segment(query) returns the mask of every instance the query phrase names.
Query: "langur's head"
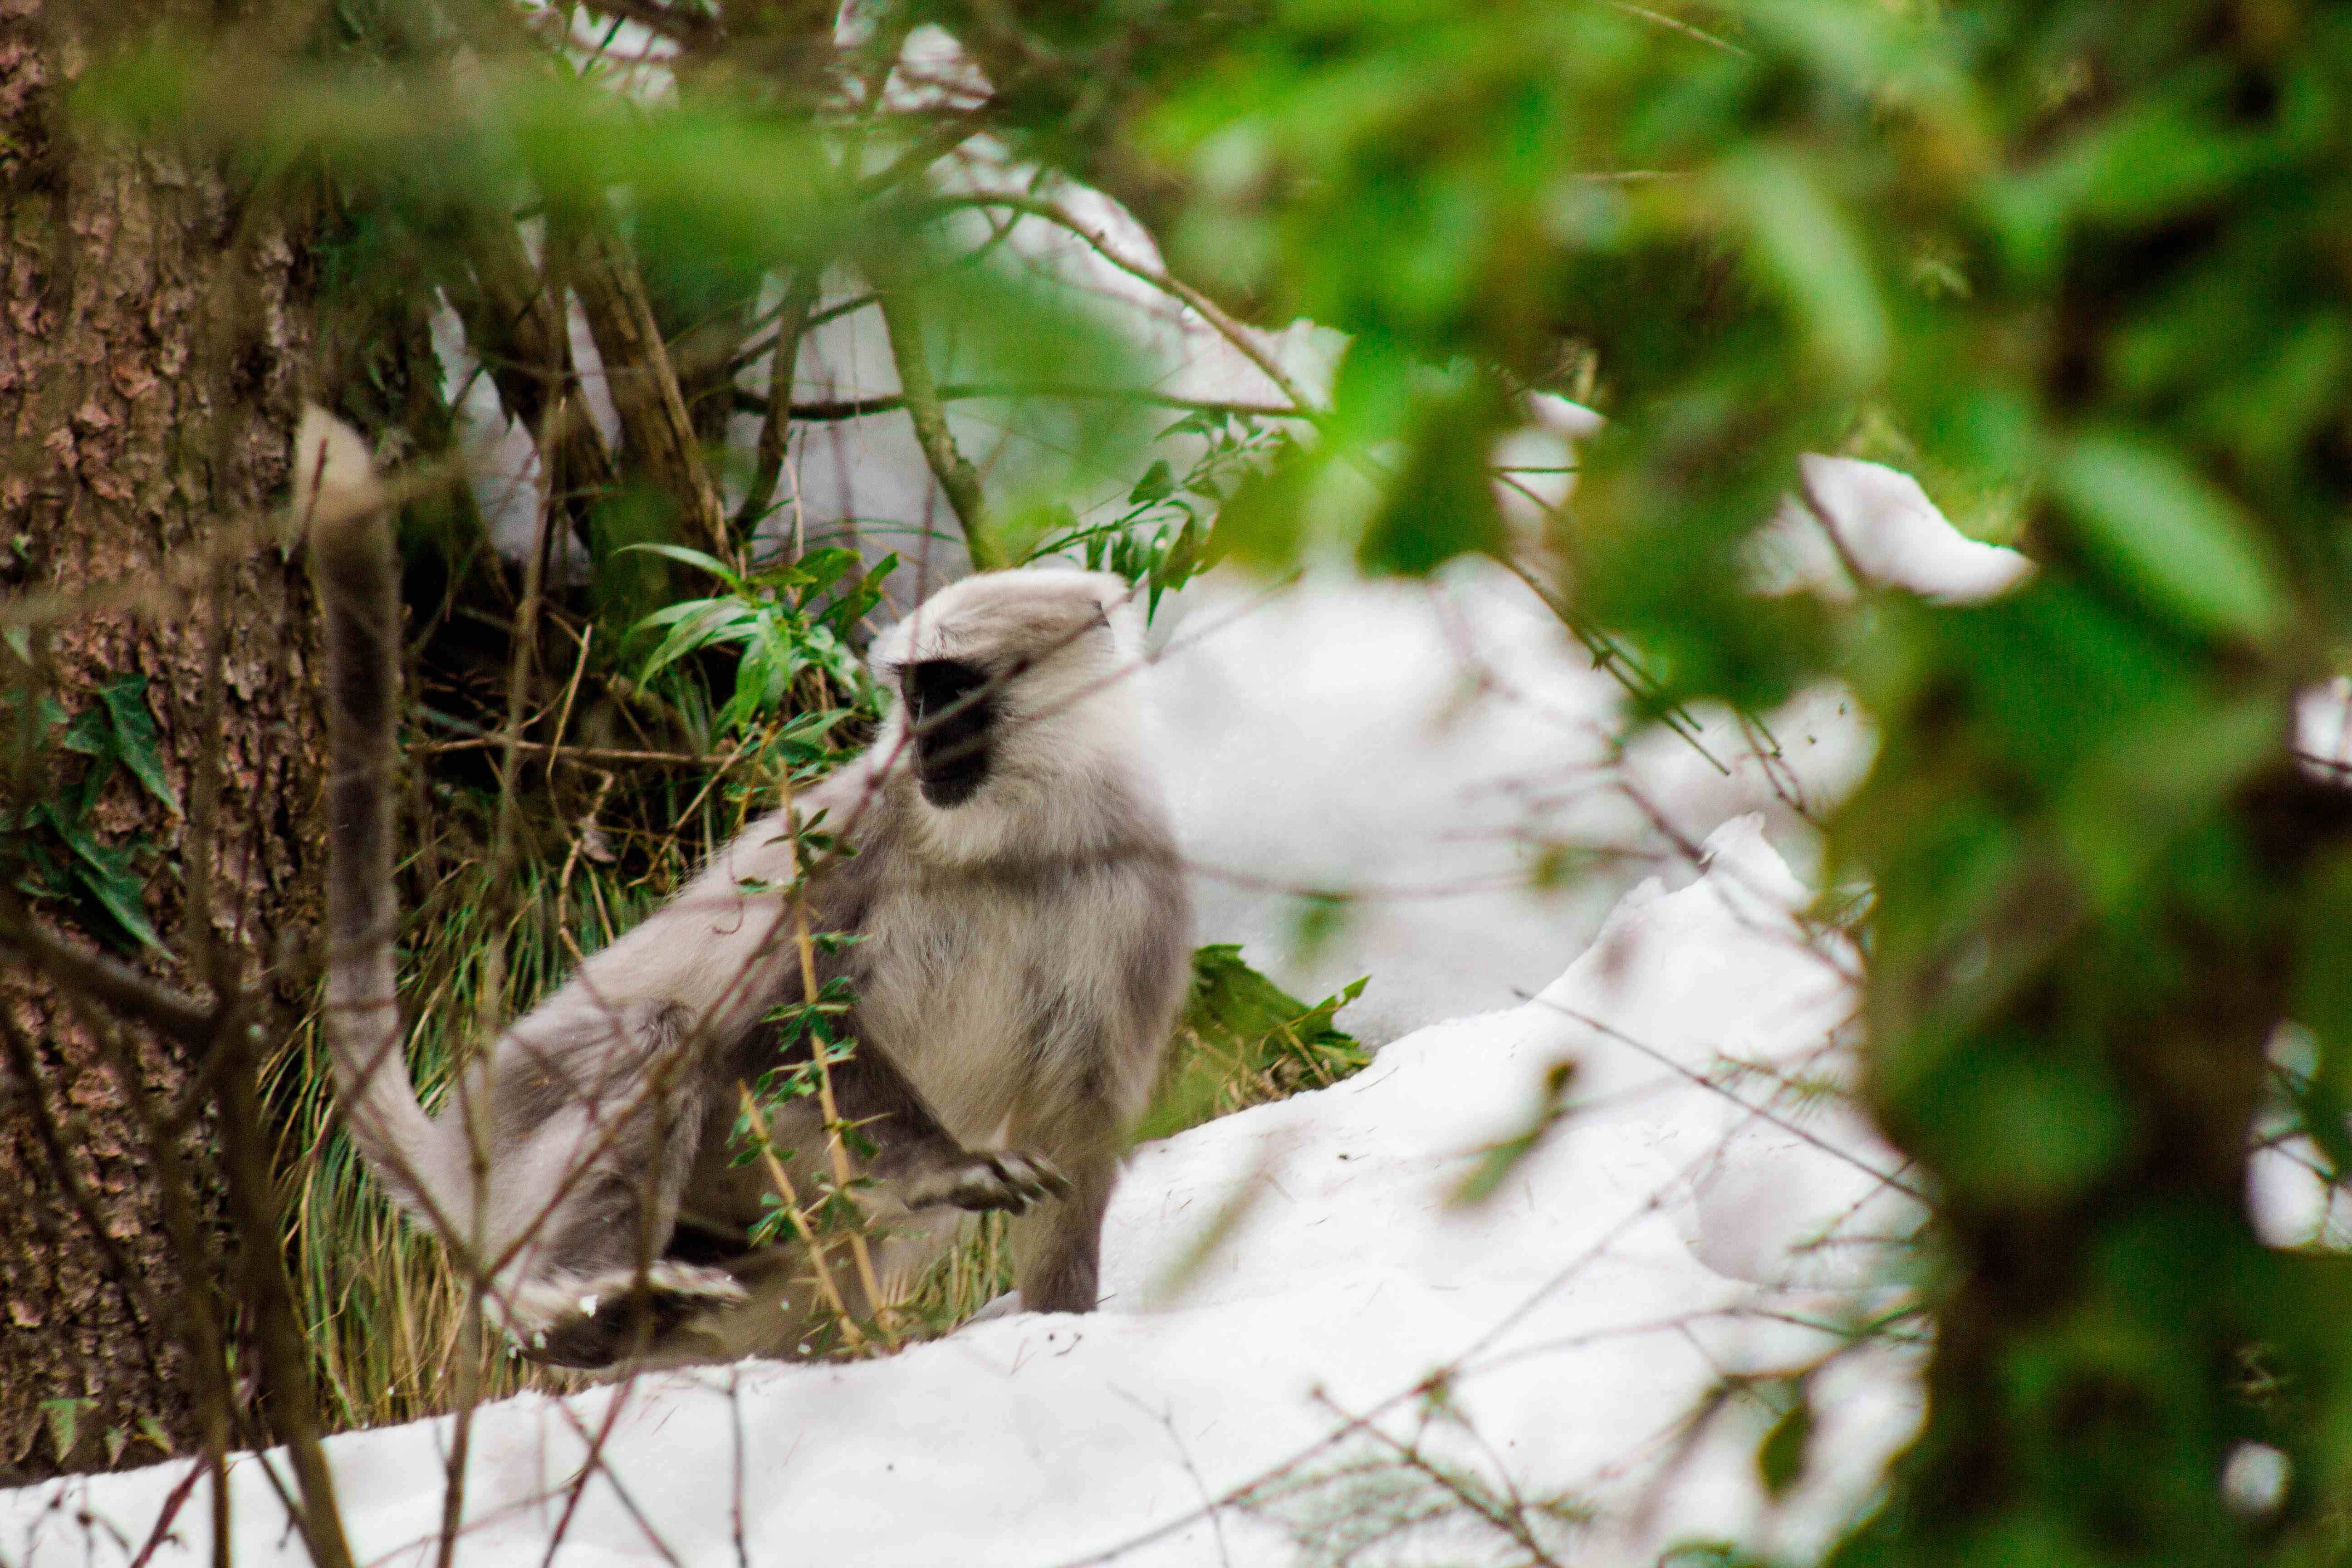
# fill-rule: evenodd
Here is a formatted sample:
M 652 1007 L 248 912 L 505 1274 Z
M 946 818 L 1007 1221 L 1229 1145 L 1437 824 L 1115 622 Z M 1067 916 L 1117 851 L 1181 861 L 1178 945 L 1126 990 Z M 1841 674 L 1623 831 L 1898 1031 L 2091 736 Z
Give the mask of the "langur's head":
M 921 799 L 933 814 L 974 817 L 1054 808 L 1071 786 L 1131 772 L 1139 744 L 1135 718 L 1139 702 L 1140 620 L 1127 583 L 1109 574 L 1021 569 L 973 575 L 932 595 L 877 642 L 872 661 L 877 677 L 898 697 L 894 732 L 903 724 L 904 752 Z

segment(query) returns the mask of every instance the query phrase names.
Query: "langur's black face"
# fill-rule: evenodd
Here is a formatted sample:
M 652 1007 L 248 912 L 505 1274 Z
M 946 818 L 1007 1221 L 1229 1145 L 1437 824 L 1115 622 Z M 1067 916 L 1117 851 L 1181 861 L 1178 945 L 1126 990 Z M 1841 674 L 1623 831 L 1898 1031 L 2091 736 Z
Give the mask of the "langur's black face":
M 965 660 L 940 658 L 910 664 L 902 671 L 901 685 L 916 754 L 916 767 L 921 795 L 933 806 L 946 810 L 968 802 L 985 780 L 991 763 L 992 727 L 998 700 L 990 672 Z

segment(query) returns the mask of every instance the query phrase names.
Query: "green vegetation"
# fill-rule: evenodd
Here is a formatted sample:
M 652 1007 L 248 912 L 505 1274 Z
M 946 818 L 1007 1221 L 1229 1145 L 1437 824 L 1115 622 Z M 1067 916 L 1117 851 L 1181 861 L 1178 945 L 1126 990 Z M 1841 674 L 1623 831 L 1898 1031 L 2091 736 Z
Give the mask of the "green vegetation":
M 1832 885 L 1867 885 L 1866 1100 L 1937 1198 L 1921 1307 L 1933 1324 L 1927 1426 L 1838 1563 L 2322 1563 L 2352 1555 L 2352 1276 L 2340 1254 L 2263 1244 L 2243 1201 L 2254 1133 L 2305 1140 L 2330 1184 L 2352 1173 L 2352 795 L 2294 752 L 2294 695 L 2345 668 L 2352 626 L 2352 8 L 2318 0 L 1255 0 L 1244 4 L 882 0 L 838 32 L 830 8 L 655 0 L 618 5 L 677 53 L 651 81 L 607 15 L 489 0 L 352 0 L 206 30 L 158 6 L 93 44 L 58 123 L 166 148 L 236 192 L 236 268 L 315 245 L 322 395 L 406 458 L 420 844 L 407 874 L 426 1058 L 452 1051 L 629 919 L 763 801 L 857 744 L 872 710 L 845 654 L 860 595 L 897 590 L 793 536 L 791 431 L 864 412 L 793 401 L 793 352 L 826 310 L 878 304 L 908 420 L 972 561 L 1058 549 L 1168 590 L 1212 558 L 1416 575 L 1476 552 L 1519 570 L 1657 722 L 1707 700 L 1756 715 L 1813 681 L 1844 681 L 1877 726 L 1874 770 L 1827 825 Z M 297 1200 L 291 1251 L 343 1419 L 430 1406 L 452 1294 L 352 1194 L 299 1045 L 272 1082 Z M 1848 606 L 1750 593 L 1748 545 L 1812 451 L 1896 458 L 1974 531 L 2023 544 L 2041 569 L 2011 597 L 1963 609 L 1878 591 Z M 138 840 L 98 836 L 90 780 L 118 768 L 153 792 L 136 702 L 89 689 L 59 712 L 19 701 L 10 737 L 67 784 L 0 826 L 10 884 L 123 951 L 152 942 Z M 1243 346 L 1302 313 L 1349 340 L 1328 398 L 1270 374 L 1282 400 L 1155 426 L 1112 308 L 1024 264 L 1016 239 L 1083 246 Z M 1328 1076 L 1351 1058 L 1328 1022 L 1209 953 L 1174 1120 Z M 512 569 L 483 547 L 425 323 L 443 300 L 550 478 L 541 549 Z M 1535 391 L 1576 396 L 1606 415 L 1567 500 L 1532 527 L 1506 523 L 1487 459 Z M 596 337 L 625 430 L 609 448 L 583 416 L 567 305 Z M 1122 254 L 1064 204 L 1068 178 L 1124 203 L 1167 262 Z M 961 450 L 942 410 L 963 401 L 1031 437 L 1034 456 L 999 468 Z M 2218 1479 L 2250 1443 L 2284 1455 L 2290 1481 L 2273 1507 L 2236 1512 Z M 1801 1378 L 1761 1459 L 1777 1488 L 1803 1474 L 1812 1421 Z M 971 79 L 892 69 L 922 27 L 954 40 Z M 965 1302 L 1000 1276 L 986 1237 L 940 1291 Z M 736 411 L 762 426 L 753 473 L 720 450 Z M 340 1273 L 348 1239 L 382 1279 Z M 788 374 L 749 384 L 770 346 Z

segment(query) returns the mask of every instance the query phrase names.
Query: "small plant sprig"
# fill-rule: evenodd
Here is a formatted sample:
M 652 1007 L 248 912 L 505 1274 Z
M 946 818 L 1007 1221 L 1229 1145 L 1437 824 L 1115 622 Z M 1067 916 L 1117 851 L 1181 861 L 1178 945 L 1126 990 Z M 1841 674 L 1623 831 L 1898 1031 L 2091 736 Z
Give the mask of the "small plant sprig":
M 73 717 L 45 694 L 39 699 L 37 746 L 47 747 L 50 731 L 63 728 L 55 743 L 61 750 L 88 759 L 78 777 L 12 813 L 0 809 L 0 858 L 15 870 L 16 888 L 30 898 L 75 907 L 96 935 L 124 951 L 163 945 L 145 915 L 143 894 L 147 879 L 137 867 L 153 852 L 143 833 L 118 845 L 101 841 L 90 822 L 91 814 L 120 766 L 161 805 L 176 813 L 182 807 L 161 765 L 158 731 L 145 706 L 146 676 L 123 676 L 97 691 L 98 701 Z M 11 721 L 19 721 L 25 696 L 14 691 L 0 698 Z
M 669 605 L 640 619 L 632 634 L 662 633 L 635 678 L 647 686 L 689 656 L 730 646 L 739 649 L 732 691 L 712 719 L 715 731 L 745 733 L 790 707 L 795 688 L 814 677 L 824 693 L 771 740 L 818 742 L 851 710 L 871 711 L 877 706 L 868 676 L 850 643 L 850 628 L 880 602 L 883 584 L 898 565 L 894 554 L 860 574 L 856 552 L 834 546 L 810 551 L 794 560 L 742 573 L 702 552 L 680 545 L 647 543 L 625 547 L 689 564 L 720 581 L 725 593 Z M 846 707 L 833 706 L 827 696 L 845 699 Z
M 1217 554 L 1211 529 L 1216 511 L 1244 476 L 1272 459 L 1280 439 L 1254 417 L 1226 411 L 1199 410 L 1186 415 L 1160 432 L 1160 440 L 1177 436 L 1195 437 L 1205 444 L 1198 458 L 1180 476 L 1166 458 L 1155 459 L 1129 492 L 1127 510 L 1115 518 L 1095 524 L 1068 523 L 1045 531 L 1023 559 L 1076 554 L 1089 570 L 1108 571 L 1147 589 L 1147 616 L 1155 613 L 1160 597 L 1213 565 Z
M 823 983 L 814 1000 L 778 1005 L 764 1016 L 774 1028 L 777 1056 L 790 1058 L 805 1040 L 808 1053 L 798 1060 L 782 1060 L 760 1074 L 751 1085 L 751 1098 L 735 1123 L 736 1165 L 747 1164 L 761 1156 L 765 1129 L 788 1107 L 820 1097 L 822 1072 L 853 1058 L 857 1042 L 836 1033 L 856 1003 L 848 977 L 837 975 Z M 813 1176 L 818 1196 L 803 1205 L 803 1211 L 828 1233 L 845 1231 L 862 1223 L 856 1207 L 820 1173 Z M 763 1198 L 764 1213 L 751 1233 L 754 1246 L 768 1246 L 778 1240 L 793 1220 L 774 1194 Z M 852 1153 L 863 1161 L 877 1152 L 872 1140 L 852 1123 L 838 1129 Z M 871 1186 L 869 1179 L 857 1178 L 849 1184 L 852 1189 Z M 778 1158 L 790 1159 L 790 1152 L 778 1150 Z M 830 932 L 837 943 L 850 939 Z

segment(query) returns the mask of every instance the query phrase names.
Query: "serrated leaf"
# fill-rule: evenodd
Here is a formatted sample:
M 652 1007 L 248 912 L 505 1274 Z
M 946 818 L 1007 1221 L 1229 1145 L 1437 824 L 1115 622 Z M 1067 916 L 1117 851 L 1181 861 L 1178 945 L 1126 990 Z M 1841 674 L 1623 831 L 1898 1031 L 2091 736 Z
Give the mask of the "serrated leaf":
M 160 734 L 143 702 L 148 679 L 139 676 L 121 679 L 102 689 L 100 694 L 111 719 L 116 755 L 155 799 L 175 813 L 182 808 L 162 767 L 158 752 Z

